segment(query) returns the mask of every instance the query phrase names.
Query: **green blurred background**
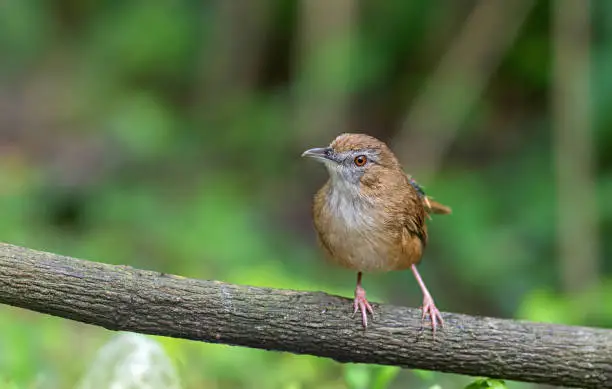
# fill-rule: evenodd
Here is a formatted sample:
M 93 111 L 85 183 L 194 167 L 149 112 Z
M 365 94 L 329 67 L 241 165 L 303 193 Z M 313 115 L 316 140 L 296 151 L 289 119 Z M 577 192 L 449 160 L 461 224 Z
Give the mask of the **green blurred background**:
M 317 247 L 310 216 L 311 197 L 327 177 L 323 168 L 298 157 L 307 148 L 325 145 L 342 131 L 365 132 L 389 142 L 406 168 L 434 198 L 453 207 L 453 215 L 436 217 L 430 223 L 430 245 L 420 269 L 440 309 L 462 313 L 606 327 L 612 322 L 612 279 L 612 245 L 606 238 L 612 230 L 612 1 L 384 1 L 346 0 L 192 1 L 3 0 L 0 5 L 0 240 L 50 252 L 199 278 L 270 287 L 325 291 L 352 297 L 356 274 L 325 263 Z M 325 359 L 152 337 L 163 346 L 184 388 L 458 388 L 472 381 L 469 377 L 358 365 L 343 365 Z M 0 306 L 0 380 L 19 388 L 72 388 L 93 367 L 97 351 L 115 335 L 106 330 L 6 306 Z M 365 276 L 364 284 L 372 300 L 417 307 L 422 295 L 409 271 Z M 510 388 L 534 388 L 528 384 L 508 383 Z

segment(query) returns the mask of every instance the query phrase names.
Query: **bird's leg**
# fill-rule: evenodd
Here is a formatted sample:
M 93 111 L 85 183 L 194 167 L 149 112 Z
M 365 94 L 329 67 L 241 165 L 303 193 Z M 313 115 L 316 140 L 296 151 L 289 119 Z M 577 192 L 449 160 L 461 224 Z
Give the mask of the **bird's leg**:
M 422 319 L 424 320 L 427 314 L 432 322 L 432 327 L 434 334 L 436 330 L 438 322 L 443 326 L 443 320 L 440 312 L 435 305 L 433 299 L 419 273 L 415 265 L 414 264 L 410 267 L 423 293 Z
M 364 289 L 361 285 L 362 273 L 358 271 L 357 278 L 357 282 L 355 292 L 354 304 L 354 308 L 353 317 L 359 310 L 361 311 L 363 328 L 367 328 L 367 312 L 373 315 L 373 311 L 372 307 L 366 298 L 366 293 Z

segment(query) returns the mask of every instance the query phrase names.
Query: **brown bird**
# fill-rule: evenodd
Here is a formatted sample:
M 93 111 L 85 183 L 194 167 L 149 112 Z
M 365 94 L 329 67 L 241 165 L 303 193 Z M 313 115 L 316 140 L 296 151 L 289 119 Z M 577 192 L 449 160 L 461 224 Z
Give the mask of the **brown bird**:
M 373 308 L 367 300 L 365 291 L 361 284 L 362 273 L 411 269 L 423 293 L 423 318 L 429 315 L 434 333 L 438 323 L 443 324 L 443 319 L 423 281 L 416 267 L 421 258 L 428 239 L 425 218 L 430 214 L 449 214 L 451 209 L 427 197 L 421 187 L 403 171 L 399 162 L 387 145 L 376 138 L 363 134 L 341 134 L 328 147 L 308 149 L 301 156 L 313 158 L 323 163 L 329 172 L 329 180 L 315 195 L 313 207 L 314 224 L 320 243 L 329 259 L 342 266 L 357 271 L 357 280 L 354 302 L 354 314 L 361 310 L 363 327 L 367 327 L 367 312 L 373 315 Z

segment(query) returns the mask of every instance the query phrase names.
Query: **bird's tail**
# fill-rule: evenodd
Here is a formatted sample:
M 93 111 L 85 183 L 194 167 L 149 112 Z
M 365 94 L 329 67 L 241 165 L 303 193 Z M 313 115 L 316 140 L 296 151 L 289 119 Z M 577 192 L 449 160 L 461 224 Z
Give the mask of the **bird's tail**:
M 417 193 L 422 200 L 425 209 L 428 215 L 435 214 L 448 214 L 452 213 L 451 208 L 436 201 L 432 198 L 426 195 L 424 190 L 422 186 L 421 187 L 411 175 L 407 175 L 410 183 L 417 192 Z
M 423 202 L 425 209 L 428 214 L 451 214 L 452 210 L 451 208 L 438 202 L 433 200 L 430 196 L 423 196 Z

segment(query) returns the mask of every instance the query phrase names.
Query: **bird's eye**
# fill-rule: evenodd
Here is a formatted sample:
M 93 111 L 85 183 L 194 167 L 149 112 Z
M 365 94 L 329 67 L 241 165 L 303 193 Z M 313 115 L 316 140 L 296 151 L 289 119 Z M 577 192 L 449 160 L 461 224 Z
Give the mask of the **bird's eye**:
M 367 157 L 364 155 L 360 155 L 356 157 L 355 156 L 354 162 L 356 166 L 361 167 L 365 165 L 367 161 Z

